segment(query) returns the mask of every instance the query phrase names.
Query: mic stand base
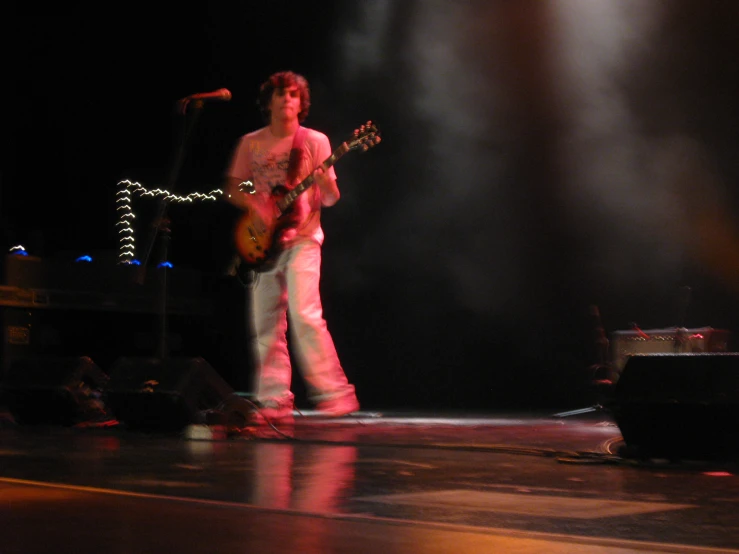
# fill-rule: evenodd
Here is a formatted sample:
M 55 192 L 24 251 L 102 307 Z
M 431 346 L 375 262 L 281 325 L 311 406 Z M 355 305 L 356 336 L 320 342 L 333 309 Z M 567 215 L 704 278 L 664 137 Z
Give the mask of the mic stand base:
M 553 417 L 565 417 L 596 412 L 609 412 L 608 408 L 604 404 L 604 402 L 612 391 L 618 379 L 610 364 L 596 364 L 589 368 L 592 372 L 593 378 L 590 382 L 591 386 L 596 390 L 596 402 L 588 407 L 553 414 Z

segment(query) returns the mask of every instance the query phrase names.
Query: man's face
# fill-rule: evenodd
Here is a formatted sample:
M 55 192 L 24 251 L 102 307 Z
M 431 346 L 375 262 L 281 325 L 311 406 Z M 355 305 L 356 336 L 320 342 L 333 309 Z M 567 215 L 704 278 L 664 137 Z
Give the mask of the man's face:
M 273 92 L 270 104 L 270 110 L 272 118 L 276 118 L 286 120 L 297 119 L 301 106 L 301 101 L 299 88 L 295 85 L 291 85 L 284 88 L 276 88 Z

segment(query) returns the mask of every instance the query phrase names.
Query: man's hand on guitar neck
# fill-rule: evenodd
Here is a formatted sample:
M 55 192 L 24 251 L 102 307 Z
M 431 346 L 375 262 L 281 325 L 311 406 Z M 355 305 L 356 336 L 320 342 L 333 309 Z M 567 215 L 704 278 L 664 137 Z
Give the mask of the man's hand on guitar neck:
M 320 189 L 321 195 L 321 204 L 326 207 L 333 206 L 340 198 L 340 194 L 336 180 L 329 175 L 323 168 L 321 165 L 313 172 L 314 184 Z

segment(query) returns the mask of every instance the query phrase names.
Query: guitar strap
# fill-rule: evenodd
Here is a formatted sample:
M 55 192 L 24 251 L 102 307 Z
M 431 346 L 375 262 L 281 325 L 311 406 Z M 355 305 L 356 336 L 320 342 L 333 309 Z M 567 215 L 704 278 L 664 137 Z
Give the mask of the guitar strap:
M 303 157 L 303 145 L 307 134 L 307 130 L 304 126 L 299 126 L 294 136 L 293 142 L 290 153 L 289 158 L 287 174 L 287 187 L 291 189 L 298 184 L 298 174 L 300 166 L 300 163 Z

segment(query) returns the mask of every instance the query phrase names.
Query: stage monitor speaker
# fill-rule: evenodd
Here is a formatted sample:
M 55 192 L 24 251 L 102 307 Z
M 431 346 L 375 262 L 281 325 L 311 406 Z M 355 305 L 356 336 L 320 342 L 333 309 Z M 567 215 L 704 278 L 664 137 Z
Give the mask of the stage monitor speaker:
M 190 423 L 207 423 L 207 412 L 222 410 L 224 405 L 230 404 L 235 392 L 203 358 L 178 357 L 162 359 L 154 357 L 142 358 L 120 358 L 113 364 L 105 394 L 107 403 L 118 420 L 130 429 L 168 432 L 181 430 Z
M 627 447 L 640 457 L 676 460 L 732 460 L 739 457 L 739 353 L 676 353 L 669 354 L 635 355 L 629 358 L 613 391 L 611 410 Z
M 14 359 L 0 387 L 3 400 L 16 422 L 20 424 L 57 424 L 69 426 L 88 421 L 98 421 L 106 415 L 107 410 L 102 399 L 102 394 L 109 377 L 88 357 L 38 357 Z

